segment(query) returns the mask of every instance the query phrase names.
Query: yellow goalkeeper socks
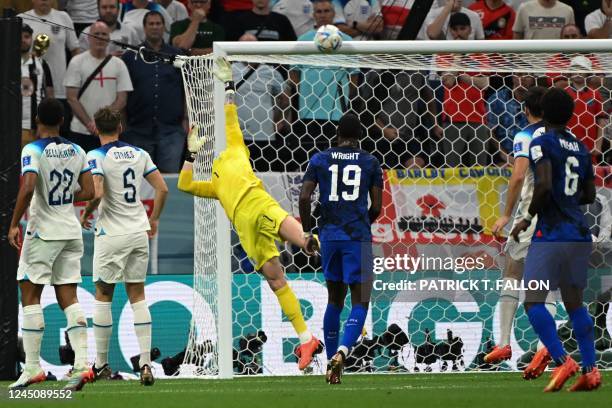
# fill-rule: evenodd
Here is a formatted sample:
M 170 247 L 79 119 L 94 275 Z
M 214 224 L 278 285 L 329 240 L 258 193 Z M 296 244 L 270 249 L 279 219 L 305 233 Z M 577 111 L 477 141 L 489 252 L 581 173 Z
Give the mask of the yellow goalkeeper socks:
M 300 304 L 291 287 L 288 284 L 274 292 L 277 297 L 282 310 L 292 324 L 300 339 L 300 343 L 303 344 L 309 342 L 312 336 L 308 329 L 301 311 Z

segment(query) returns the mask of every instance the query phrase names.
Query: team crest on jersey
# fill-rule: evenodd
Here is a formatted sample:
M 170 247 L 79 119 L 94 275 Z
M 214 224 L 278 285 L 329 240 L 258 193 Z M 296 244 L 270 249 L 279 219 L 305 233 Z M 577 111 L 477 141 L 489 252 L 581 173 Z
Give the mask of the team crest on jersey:
M 91 169 L 93 169 L 97 168 L 96 163 L 96 159 L 91 159 L 93 160 L 89 160 L 88 163 Z
M 51 29 L 52 33 L 56 35 L 59 34 L 60 30 L 60 27 L 58 26 L 51 26 Z
M 306 14 L 311 14 L 311 5 L 309 4 L 307 4 L 303 6 L 303 13 Z
M 31 164 L 31 156 L 27 156 L 23 157 L 23 166 L 27 166 Z
M 523 147 L 522 144 L 522 142 L 518 142 L 514 144 L 514 152 L 517 153 L 521 151 Z
M 369 5 L 362 5 L 361 8 L 361 14 L 364 15 L 368 15 L 369 13 L 369 9 L 370 9 Z

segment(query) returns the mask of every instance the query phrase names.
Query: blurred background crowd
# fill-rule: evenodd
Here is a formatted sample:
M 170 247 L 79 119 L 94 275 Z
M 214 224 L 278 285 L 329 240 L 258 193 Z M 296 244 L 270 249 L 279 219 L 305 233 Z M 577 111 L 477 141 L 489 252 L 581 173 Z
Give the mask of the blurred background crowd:
M 148 151 L 162 172 L 177 173 L 183 160 L 188 123 L 181 71 L 145 53 L 139 55 L 107 39 L 170 54 L 203 55 L 212 52 L 213 41 L 312 41 L 316 28 L 333 23 L 351 40 L 396 40 L 416 0 L 0 0 L 0 9 L 10 9 L 23 18 L 21 55 L 23 108 L 22 144 L 36 139 L 35 107 L 47 95 L 62 100 L 68 114 L 61 133 L 88 151 L 99 146 L 92 114 L 99 108 L 109 105 L 125 113 L 122 139 Z M 361 147 L 376 153 L 386 168 L 440 166 L 503 165 L 511 163 L 512 137 L 527 122 L 521 105 L 527 88 L 536 85 L 562 87 L 576 99 L 576 112 L 570 128 L 592 151 L 594 163 L 610 163 L 610 137 L 608 131 L 611 83 L 606 75 L 516 74 L 361 70 L 237 63 L 233 67 L 238 90 L 241 124 L 257 171 L 302 170 L 313 150 L 327 147 L 335 135 L 335 124 L 343 112 L 351 109 L 361 116 L 366 133 Z M 577 39 L 612 38 L 612 0 L 434 0 L 416 39 L 433 40 Z M 561 59 L 567 67 L 588 71 L 599 67 L 596 56 L 553 57 L 556 67 Z M 37 37 L 40 33 L 49 36 L 46 44 Z

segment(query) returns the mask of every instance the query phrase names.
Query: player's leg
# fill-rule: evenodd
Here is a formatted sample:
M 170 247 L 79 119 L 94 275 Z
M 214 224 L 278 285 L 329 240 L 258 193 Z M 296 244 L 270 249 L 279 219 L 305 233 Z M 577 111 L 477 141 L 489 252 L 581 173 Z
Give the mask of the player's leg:
M 278 233 L 279 237 L 284 241 L 290 242 L 292 244 L 300 248 L 304 248 L 305 242 L 303 229 L 301 224 L 292 216 L 288 215 L 281 223 Z
M 22 338 L 26 359 L 24 369 L 19 379 L 8 386 L 14 388 L 26 387 L 32 384 L 45 381 L 46 376 L 40 365 L 40 349 L 45 326 L 43 312 L 40 303 L 40 299 L 44 285 L 38 285 L 26 280 L 23 280 L 19 282 L 23 310 L 22 329 Z
M 46 241 L 26 235 L 23 242 L 17 274 L 17 280 L 20 286 L 21 300 L 23 307 L 22 336 L 26 360 L 24 370 L 18 380 L 8 386 L 14 388 L 26 387 L 35 383 L 45 381 L 46 377 L 45 373 L 40 366 L 40 351 L 45 325 L 40 299 L 45 284 L 51 284 L 53 263 L 50 259 L 55 259 L 62 246 L 56 241 Z
M 485 362 L 492 364 L 498 363 L 511 358 L 512 354 L 510 343 L 514 319 L 518 305 L 519 299 L 519 290 L 517 288 L 523 274 L 523 262 L 513 259 L 507 252 L 506 263 L 503 273 L 503 286 L 501 291 L 499 300 L 500 306 L 500 341 L 484 358 Z
M 112 374 L 108 361 L 109 345 L 113 327 L 112 312 L 112 302 L 115 285 L 114 283 L 107 283 L 97 279 L 95 286 L 96 288 L 93 321 L 94 336 L 96 345 L 96 357 L 95 362 L 92 368 L 96 379 L 109 379 Z
M 149 308 L 145 299 L 144 282 L 130 283 L 126 282 L 126 291 L 133 311 L 134 319 L 134 328 L 140 349 L 139 366 L 140 364 L 141 383 L 144 385 L 153 385 L 154 379 L 151 369 L 151 349 L 152 327 L 152 320 Z
M 138 340 L 140 351 L 139 363 L 140 369 L 140 381 L 142 385 L 149 386 L 154 384 L 154 378 L 151 369 L 151 350 L 152 328 L 152 320 L 149 308 L 145 298 L 145 282 L 149 256 L 148 236 L 145 231 L 134 235 L 127 235 L 123 237 L 126 241 L 123 246 L 130 249 L 123 271 L 123 277 L 125 281 L 126 291 L 133 311 L 134 319 L 134 329 Z
M 83 253 L 83 243 L 81 239 L 63 241 L 63 246 L 53 265 L 51 283 L 54 287 L 58 304 L 65 314 L 67 322 L 67 333 L 75 355 L 74 365 L 70 379 L 64 388 L 78 391 L 88 382 L 94 379 L 93 372 L 88 365 L 87 358 L 87 321 L 77 296 L 77 286 L 81 281 L 81 260 Z
M 569 391 L 588 391 L 598 388 L 601 384 L 601 377 L 596 364 L 596 359 L 593 318 L 589 313 L 583 302 L 583 289 L 586 285 L 591 247 L 590 243 L 569 243 L 567 252 L 573 254 L 566 264 L 565 270 L 570 281 L 568 285 L 561 286 L 561 295 L 567 312 L 571 320 L 574 336 L 578 344 L 581 356 L 582 374 L 572 386 Z
M 332 360 L 337 351 L 339 342 L 340 318 L 343 308 L 348 286 L 340 281 L 336 281 L 326 280 L 328 295 L 328 301 L 324 316 L 323 325 L 325 349 L 328 362 L 326 373 L 326 382 L 334 384 L 340 383 L 340 376 L 334 376 L 332 369 Z

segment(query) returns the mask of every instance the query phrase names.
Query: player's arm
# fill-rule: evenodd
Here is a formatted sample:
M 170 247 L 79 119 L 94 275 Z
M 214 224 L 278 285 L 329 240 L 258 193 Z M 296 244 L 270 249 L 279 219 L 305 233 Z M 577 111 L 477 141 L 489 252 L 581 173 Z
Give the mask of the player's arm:
M 369 189 L 369 194 L 371 203 L 368 211 L 368 215 L 370 223 L 374 223 L 379 216 L 381 212 L 382 208 L 382 187 L 374 185 Z
M 530 147 L 531 160 L 535 163 L 534 177 L 535 177 L 533 196 L 528 210 L 528 214 L 515 226 L 511 233 L 516 242 L 518 242 L 518 234 L 528 228 L 531 223 L 532 218 L 542 210 L 549 202 L 552 189 L 552 168 L 550 160 L 544 154 L 544 146 L 537 144 Z
M 529 161 L 528 157 L 519 156 L 521 157 L 515 157 L 513 170 L 508 184 L 508 188 L 506 196 L 504 212 L 502 216 L 496 221 L 492 228 L 492 233 L 497 236 L 501 233 L 503 229 L 508 223 L 520 196 L 520 194 L 529 165 Z
M 90 218 L 93 213 L 98 207 L 104 195 L 104 175 L 96 174 L 92 176 L 93 180 L 94 192 L 93 198 L 88 202 L 82 215 L 81 216 L 80 222 L 83 228 L 89 229 L 91 226 Z
M 34 193 L 38 175 L 36 172 L 27 172 L 23 175 L 21 187 L 20 186 L 7 237 L 10 245 L 20 250 L 21 245 L 19 225 L 20 221 L 25 213 L 26 209 L 28 208 Z
M 583 182 L 580 194 L 579 200 L 579 204 L 583 205 L 586 204 L 591 204 L 595 201 L 596 195 L 596 189 L 594 179 L 594 174 L 591 157 L 589 154 L 587 173 Z
M 78 178 L 78 182 L 81 188 L 77 193 L 76 191 L 74 198 L 74 202 L 88 201 L 94 198 L 95 192 L 91 171 L 88 169 L 83 171 L 82 171 Z
M 184 192 L 200 197 L 217 198 L 217 196 L 211 181 L 193 181 L 193 168 L 192 163 L 186 161 L 183 166 L 179 175 L 178 184 L 178 189 Z
M 155 190 L 154 205 L 152 213 L 149 219 L 151 229 L 148 232 L 149 237 L 153 237 L 157 233 L 160 216 L 165 204 L 168 192 L 168 188 L 159 170 L 156 170 L 149 173 L 145 178 L 154 189 Z
M 312 195 L 318 183 L 318 180 L 314 163 L 317 156 L 315 156 L 309 164 L 304 176 L 299 198 L 299 213 L 305 240 L 304 250 L 307 255 L 314 255 L 318 245 L 316 238 L 312 235 L 312 228 L 311 205 Z
M 235 104 L 235 85 L 233 81 L 231 65 L 225 58 L 218 58 L 216 61 L 216 67 L 213 74 L 221 81 L 224 83 L 225 89 L 225 106 L 224 104 L 225 118 L 226 146 L 227 149 L 236 148 L 240 148 L 248 150 L 244 142 L 244 138 L 239 125 L 237 110 L 237 106 Z

